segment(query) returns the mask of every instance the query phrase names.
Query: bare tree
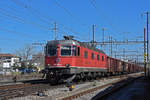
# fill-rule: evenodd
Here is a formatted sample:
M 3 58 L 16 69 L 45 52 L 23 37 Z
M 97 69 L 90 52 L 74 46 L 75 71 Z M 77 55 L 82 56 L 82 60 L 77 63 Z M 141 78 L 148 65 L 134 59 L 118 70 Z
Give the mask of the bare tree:
M 32 46 L 28 44 L 26 45 L 24 46 L 26 47 L 20 48 L 20 49 L 15 51 L 15 54 L 20 57 L 21 57 L 21 60 L 24 61 L 28 61 L 31 57 L 34 52 L 34 50 L 33 46 Z

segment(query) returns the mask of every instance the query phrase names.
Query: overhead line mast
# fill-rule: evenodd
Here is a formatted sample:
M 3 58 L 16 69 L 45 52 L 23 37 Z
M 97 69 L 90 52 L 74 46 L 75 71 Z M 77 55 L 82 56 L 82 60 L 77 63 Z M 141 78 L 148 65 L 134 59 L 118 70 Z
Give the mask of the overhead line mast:
M 54 39 L 57 40 L 57 29 L 58 31 L 57 25 L 55 20 L 54 24 L 54 28 L 50 29 L 54 31 Z
M 149 29 L 148 31 L 149 23 L 149 16 L 150 12 L 145 13 L 147 14 L 147 64 L 148 76 L 150 76 L 150 72 L 149 63 L 149 31 L 148 33 Z
M 57 31 L 56 22 L 54 22 L 54 28 L 55 36 L 55 40 L 57 40 L 56 31 Z
M 144 26 L 144 69 L 145 75 L 146 77 L 146 57 L 147 59 L 146 54 L 146 42 L 145 41 L 146 41 L 145 37 L 146 38 L 145 32 L 146 34 L 145 28 Z
M 105 28 L 102 28 L 102 42 L 104 42 L 104 34 Z
M 146 52 L 144 56 L 147 56 L 144 58 L 148 57 L 147 58 L 145 61 L 147 60 L 146 67 L 146 71 L 145 75 L 149 77 L 150 77 L 150 72 L 149 59 L 149 16 L 150 12 L 147 12 L 143 14 L 146 14 L 147 19 L 146 17 L 147 21 L 147 24 L 146 22 L 147 26 L 147 41 L 145 41 L 147 44 L 147 54 Z M 145 34 L 145 29 L 144 32 Z M 144 36 L 144 38 L 145 38 L 145 37 Z
M 94 28 L 95 25 L 93 24 L 92 28 L 93 38 L 92 42 L 93 44 L 92 45 L 94 46 L 94 40 L 95 42 L 94 37 L 95 32 L 94 34 L 95 28 L 94 30 L 95 26 Z

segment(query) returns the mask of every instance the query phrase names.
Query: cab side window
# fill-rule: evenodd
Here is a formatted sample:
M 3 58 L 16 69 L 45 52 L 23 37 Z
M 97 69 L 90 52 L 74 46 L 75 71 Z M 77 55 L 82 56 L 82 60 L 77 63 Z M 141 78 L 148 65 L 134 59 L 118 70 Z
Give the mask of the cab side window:
M 99 55 L 97 55 L 97 60 L 99 60 Z
M 84 58 L 88 58 L 88 52 L 86 51 L 84 51 Z
M 102 56 L 102 61 L 104 61 L 104 56 Z
M 94 59 L 94 53 L 91 54 L 91 59 Z
M 77 55 L 80 56 L 80 47 L 77 47 L 77 52 L 78 50 Z
M 74 56 L 78 55 L 77 54 L 76 46 L 73 46 L 72 51 L 72 55 Z

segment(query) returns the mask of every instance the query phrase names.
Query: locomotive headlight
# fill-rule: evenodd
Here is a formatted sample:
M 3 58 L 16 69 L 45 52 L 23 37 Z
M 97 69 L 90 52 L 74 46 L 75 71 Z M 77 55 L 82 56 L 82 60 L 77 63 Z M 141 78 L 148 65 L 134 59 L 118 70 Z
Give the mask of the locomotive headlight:
M 70 64 L 68 64 L 64 65 L 68 68 L 70 67 Z
M 51 65 L 50 64 L 46 64 L 46 68 L 49 68 Z

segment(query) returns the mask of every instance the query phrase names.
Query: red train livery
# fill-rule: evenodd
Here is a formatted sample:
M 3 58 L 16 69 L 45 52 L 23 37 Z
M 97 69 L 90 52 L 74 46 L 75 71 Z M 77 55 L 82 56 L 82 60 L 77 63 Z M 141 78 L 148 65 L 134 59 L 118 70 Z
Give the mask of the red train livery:
M 142 69 L 141 67 L 137 66 L 137 65 L 122 61 L 118 59 L 113 58 L 106 55 L 103 51 L 96 48 L 86 43 L 83 43 L 73 39 L 71 37 L 63 36 L 66 38 L 63 40 L 57 40 L 49 41 L 46 46 L 45 53 L 45 66 L 46 66 L 45 70 L 46 74 L 46 78 L 51 81 L 62 81 L 66 79 L 72 77 L 70 76 L 75 76 L 74 79 L 86 79 L 98 77 L 104 75 L 117 74 L 133 72 L 141 71 Z

